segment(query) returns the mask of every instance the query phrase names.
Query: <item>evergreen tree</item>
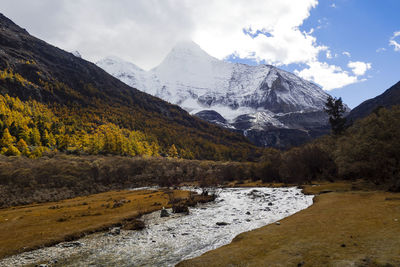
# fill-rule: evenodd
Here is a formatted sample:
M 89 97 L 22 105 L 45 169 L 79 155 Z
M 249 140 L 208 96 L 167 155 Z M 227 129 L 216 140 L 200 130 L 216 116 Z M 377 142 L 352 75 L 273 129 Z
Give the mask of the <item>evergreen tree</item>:
M 329 96 L 325 105 L 324 111 L 329 115 L 329 122 L 331 126 L 332 133 L 335 135 L 338 135 L 342 133 L 345 129 L 346 118 L 342 117 L 345 112 L 345 108 L 344 106 L 341 98 L 334 98 L 330 96 Z

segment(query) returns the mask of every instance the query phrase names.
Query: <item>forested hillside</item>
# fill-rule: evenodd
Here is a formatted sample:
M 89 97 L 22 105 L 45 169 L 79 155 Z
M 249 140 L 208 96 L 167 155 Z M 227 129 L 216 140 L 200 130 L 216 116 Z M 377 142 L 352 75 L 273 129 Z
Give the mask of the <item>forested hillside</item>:
M 294 183 L 306 183 L 320 179 L 334 180 L 339 179 L 363 179 L 372 183 L 377 186 L 394 191 L 400 191 L 400 106 L 395 106 L 390 109 L 382 108 L 363 119 L 358 120 L 341 134 L 322 137 L 309 144 L 283 152 L 271 150 L 266 150 L 260 167 L 261 177 L 267 181 L 273 180 Z
M 121 82 L 93 64 L 46 43 L 30 35 L 0 13 L 0 92 L 2 96 L 1 135 L 2 141 L 1 148 L 3 154 L 14 155 L 21 153 L 32 156 L 38 156 L 47 149 L 78 153 L 134 155 L 163 155 L 172 154 L 183 158 L 241 160 L 251 159 L 258 151 L 244 137 L 194 118 L 177 106 L 170 104 L 132 88 Z

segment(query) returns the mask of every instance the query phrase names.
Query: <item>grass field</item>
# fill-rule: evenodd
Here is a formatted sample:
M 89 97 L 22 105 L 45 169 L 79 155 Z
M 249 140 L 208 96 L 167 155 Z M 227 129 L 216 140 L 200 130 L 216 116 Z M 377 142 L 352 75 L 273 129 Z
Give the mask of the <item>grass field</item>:
M 111 226 L 153 211 L 161 209 L 163 206 L 170 207 L 169 200 L 176 199 L 186 199 L 190 196 L 190 191 L 167 190 L 159 191 L 145 190 L 135 191 L 123 190 L 97 194 L 85 197 L 81 197 L 55 202 L 14 207 L 0 210 L 0 258 L 43 246 L 51 245 L 62 241 L 73 240 L 87 233 L 104 230 Z
M 199 257 L 182 262 L 178 266 L 302 266 L 400 266 L 400 195 L 381 191 L 362 190 L 360 184 L 342 183 L 326 183 L 321 185 L 307 186 L 303 189 L 306 193 L 319 194 L 315 198 L 315 203 L 309 208 L 282 220 L 280 225 L 273 224 L 248 232 L 238 235 L 230 244 L 206 253 Z

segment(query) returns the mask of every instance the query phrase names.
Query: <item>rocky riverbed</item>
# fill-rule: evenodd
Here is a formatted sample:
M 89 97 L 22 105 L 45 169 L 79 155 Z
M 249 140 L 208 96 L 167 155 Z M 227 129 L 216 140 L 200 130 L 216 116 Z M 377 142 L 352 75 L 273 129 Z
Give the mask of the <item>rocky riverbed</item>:
M 313 202 L 313 196 L 302 194 L 300 189 L 292 187 L 290 188 L 231 188 L 221 189 L 215 202 L 199 205 L 190 209 L 190 215 L 174 214 L 168 209 L 170 216 L 161 218 L 159 211 L 141 217 L 146 222 L 146 229 L 139 231 L 133 231 L 114 229 L 106 233 L 98 233 L 87 236 L 75 242 L 62 243 L 55 246 L 24 253 L 0 260 L 0 266 L 21 266 L 29 264 L 46 264 L 50 266 L 172 266 L 182 260 L 198 256 L 205 252 L 230 243 L 233 238 L 240 233 L 254 229 L 280 220 L 310 206 Z

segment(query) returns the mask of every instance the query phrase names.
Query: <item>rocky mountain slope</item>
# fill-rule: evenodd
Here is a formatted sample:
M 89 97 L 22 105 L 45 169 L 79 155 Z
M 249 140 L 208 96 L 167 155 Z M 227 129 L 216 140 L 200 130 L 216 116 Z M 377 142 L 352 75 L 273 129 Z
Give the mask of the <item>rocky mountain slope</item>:
M 160 99 L 142 92 L 131 87 L 110 75 L 94 64 L 72 54 L 62 50 L 32 36 L 0 13 L 0 93 L 19 98 L 24 101 L 35 100 L 45 104 L 60 118 L 60 122 L 64 125 L 75 125 L 69 127 L 70 135 L 84 131 L 88 133 L 95 132 L 97 128 L 106 123 L 111 123 L 123 129 L 139 131 L 146 135 L 147 139 L 151 139 L 161 147 L 160 152 L 167 151 L 169 147 L 175 144 L 179 154 L 185 154 L 188 158 L 227 159 L 241 159 L 243 154 L 246 158 L 254 148 L 243 136 L 210 124 L 191 116 L 179 107 L 168 103 Z M 55 131 L 56 126 L 47 131 Z
M 372 113 L 376 109 L 382 107 L 389 108 L 395 105 L 400 105 L 400 81 L 380 95 L 374 98 L 365 101 L 352 110 L 347 117 L 348 123 L 365 117 Z
M 328 94 L 315 84 L 302 79 L 291 73 L 282 70 L 270 65 L 251 66 L 243 64 L 226 62 L 215 58 L 209 55 L 193 42 L 182 42 L 175 46 L 160 65 L 149 71 L 145 71 L 133 64 L 114 57 L 104 59 L 96 63 L 100 67 L 127 84 L 172 103 L 177 104 L 189 112 L 203 119 L 242 133 L 257 145 L 264 146 L 286 147 L 300 144 L 313 137 L 327 132 L 326 122 L 327 118 L 323 109 Z

